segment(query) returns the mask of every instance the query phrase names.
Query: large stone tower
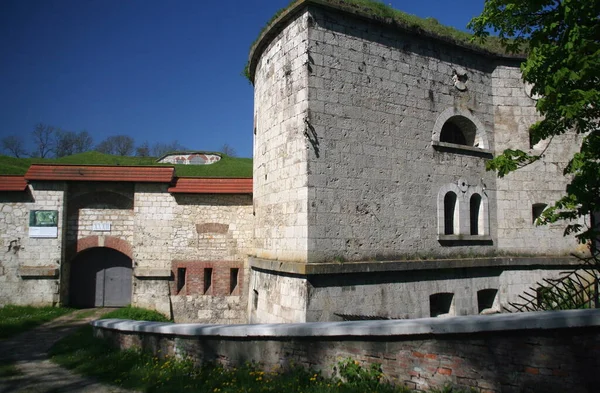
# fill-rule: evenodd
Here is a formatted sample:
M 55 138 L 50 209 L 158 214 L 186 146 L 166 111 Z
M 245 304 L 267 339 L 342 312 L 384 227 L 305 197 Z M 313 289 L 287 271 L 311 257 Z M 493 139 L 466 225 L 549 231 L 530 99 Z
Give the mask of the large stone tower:
M 538 149 L 542 146 L 529 146 L 528 127 L 536 119 L 535 104 L 519 77 L 520 58 L 509 58 L 381 18 L 341 1 L 299 0 L 267 27 L 251 51 L 249 71 L 255 87 L 254 169 L 255 257 L 251 259 L 250 296 L 250 322 L 279 322 L 333 320 L 351 315 L 403 318 L 447 314 L 471 314 L 487 309 L 499 309 L 542 276 L 554 275 L 572 261 L 563 257 L 577 245 L 573 239 L 563 238 L 561 227 L 535 227 L 535 216 L 564 192 L 565 184 L 560 168 L 577 143 L 568 136 L 558 149 L 548 149 L 545 161 L 500 180 L 484 169 L 487 160 L 507 148 Z M 518 258 L 500 258 L 509 254 Z

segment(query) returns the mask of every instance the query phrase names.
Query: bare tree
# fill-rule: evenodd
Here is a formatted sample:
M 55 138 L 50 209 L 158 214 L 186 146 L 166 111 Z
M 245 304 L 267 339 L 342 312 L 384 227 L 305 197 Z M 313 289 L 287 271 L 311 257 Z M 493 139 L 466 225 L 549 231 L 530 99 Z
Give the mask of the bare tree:
M 82 131 L 78 133 L 70 131 L 59 130 L 56 131 L 55 146 L 54 151 L 56 157 L 62 157 L 85 152 L 90 150 L 93 144 L 92 138 L 87 131 Z
M 158 157 L 162 156 L 168 153 L 186 150 L 188 150 L 176 140 L 175 140 L 170 143 L 164 143 L 158 142 L 154 144 L 152 148 L 152 152 L 153 156 Z
M 115 155 L 124 156 L 132 155 L 134 151 L 134 140 L 130 136 L 122 135 L 117 135 L 115 136 L 111 136 L 106 139 L 96 146 L 96 150 L 102 153 Z
M 149 157 L 150 155 L 150 149 L 149 145 L 147 141 L 146 141 L 140 145 L 136 148 L 136 156 L 141 157 Z
M 228 144 L 226 143 L 222 145 L 221 150 L 222 153 L 228 156 L 235 157 L 237 156 L 236 150 L 231 146 Z
M 32 156 L 43 158 L 45 158 L 52 152 L 53 148 L 53 137 L 55 130 L 53 126 L 42 124 L 44 123 L 38 123 L 35 127 L 32 133 L 33 139 L 35 146 Z
M 27 155 L 27 153 L 24 147 L 24 141 L 22 137 L 18 136 L 11 135 L 3 138 L 0 142 L 3 151 L 7 152 L 17 158 Z
M 75 152 L 77 153 L 81 153 L 86 152 L 92 150 L 93 144 L 93 139 L 91 135 L 86 131 L 85 130 L 79 132 L 75 141 Z

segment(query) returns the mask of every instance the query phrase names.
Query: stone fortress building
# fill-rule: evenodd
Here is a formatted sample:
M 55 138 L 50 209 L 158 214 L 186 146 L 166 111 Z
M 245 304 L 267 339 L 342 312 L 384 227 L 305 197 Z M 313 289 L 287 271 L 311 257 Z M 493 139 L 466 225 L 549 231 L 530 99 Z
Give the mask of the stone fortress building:
M 296 2 L 268 26 L 250 51 L 249 74 L 255 86 L 253 179 L 178 178 L 174 167 L 156 166 L 136 167 L 33 164 L 24 176 L 0 176 L 0 246 L 0 304 L 69 304 L 81 306 L 133 305 L 155 309 L 182 322 L 234 323 L 331 321 L 358 318 L 412 318 L 500 311 L 536 282 L 574 268 L 577 261 L 568 254 L 581 251 L 574 238 L 564 237 L 562 225 L 535 226 L 536 216 L 564 193 L 566 181 L 561 172 L 569 157 L 578 149 L 578 139 L 570 134 L 555 139 L 551 145 L 529 146 L 528 126 L 536 120 L 535 102 L 520 79 L 520 59 L 498 55 L 373 16 L 342 2 L 306 0 Z M 485 170 L 485 162 L 509 147 L 544 152 L 544 159 L 500 179 Z M 215 165 L 219 158 L 191 156 L 177 160 Z M 56 211 L 55 221 L 43 214 Z

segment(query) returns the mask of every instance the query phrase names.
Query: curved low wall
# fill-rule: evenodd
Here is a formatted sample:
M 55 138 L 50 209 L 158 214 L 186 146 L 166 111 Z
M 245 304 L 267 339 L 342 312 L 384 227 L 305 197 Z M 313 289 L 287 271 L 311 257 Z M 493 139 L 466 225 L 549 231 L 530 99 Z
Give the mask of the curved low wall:
M 292 363 L 320 369 L 327 375 L 340 359 L 351 357 L 365 364 L 380 363 L 386 376 L 391 380 L 401 382 L 415 389 L 428 389 L 449 383 L 464 387 L 472 387 L 481 392 L 595 392 L 600 382 L 600 310 L 572 310 L 567 311 L 417 319 L 413 320 L 364 321 L 291 324 L 226 325 L 172 324 L 109 319 L 93 321 L 94 335 L 109 339 L 121 348 L 140 347 L 158 354 L 180 357 L 189 357 L 198 362 L 219 362 L 227 366 L 239 365 L 247 361 L 259 362 L 265 369 L 284 367 Z

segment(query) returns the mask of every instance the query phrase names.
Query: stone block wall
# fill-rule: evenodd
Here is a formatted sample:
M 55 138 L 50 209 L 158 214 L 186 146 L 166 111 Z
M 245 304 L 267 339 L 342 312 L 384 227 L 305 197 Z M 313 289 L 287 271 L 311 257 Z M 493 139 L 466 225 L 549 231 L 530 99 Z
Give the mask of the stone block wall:
M 306 122 L 308 103 L 307 71 L 305 65 L 307 49 L 308 14 L 304 13 L 282 30 L 265 48 L 256 68 L 255 88 L 253 178 L 255 220 L 254 225 L 255 255 L 266 258 L 302 261 L 306 259 L 307 247 L 307 206 L 311 193 L 307 186 L 307 172 L 306 157 L 309 140 L 316 140 Z
M 534 204 L 542 203 L 550 206 L 565 194 L 568 179 L 563 176 L 563 171 L 570 157 L 577 151 L 580 144 L 580 138 L 573 134 L 566 134 L 555 137 L 549 145 L 547 141 L 530 146 L 528 127 L 539 119 L 535 107 L 535 100 L 528 96 L 526 86 L 522 83 L 520 70 L 516 67 L 498 65 L 492 74 L 492 81 L 495 117 L 494 132 L 496 140 L 495 153 L 500 154 L 506 149 L 518 149 L 536 154 L 543 154 L 543 159 L 497 180 L 497 192 L 498 214 L 497 222 L 499 250 L 514 253 L 544 253 L 557 255 L 570 253 L 577 249 L 577 242 L 571 237 L 563 237 L 565 222 L 542 226 L 535 226 L 532 208 Z
M 5 192 L 0 194 L 0 225 L 3 229 L 0 233 L 0 245 L 3 249 L 0 253 L 0 305 L 10 304 L 49 305 L 58 304 L 60 287 L 59 280 L 59 273 L 64 254 L 63 236 L 65 228 L 65 197 L 66 185 L 61 182 L 56 183 L 32 182 L 25 192 Z M 54 238 L 35 238 L 29 237 L 29 216 L 31 210 L 58 210 L 58 236 Z
M 388 27 L 381 23 L 368 21 L 318 7 L 309 7 L 313 24 L 309 30 L 309 49 L 311 70 L 308 77 L 310 121 L 318 136 L 319 149 L 308 149 L 308 188 L 316 194 L 308 207 L 309 227 L 309 263 L 336 259 L 349 260 L 390 259 L 408 255 L 423 254 L 439 256 L 469 252 L 485 255 L 494 251 L 493 245 L 464 242 L 448 247 L 438 241 L 438 192 L 445 186 L 463 181 L 470 187 L 484 188 L 490 202 L 486 214 L 491 223 L 495 222 L 494 174 L 485 171 L 486 151 L 493 143 L 493 108 L 491 82 L 492 63 L 485 57 L 441 42 L 423 38 Z M 478 147 L 466 152 L 433 148 L 436 124 L 441 117 L 448 118 L 452 115 L 464 116 L 477 125 Z M 466 90 L 456 88 L 453 78 L 458 73 L 467 75 Z M 491 236 L 495 237 L 495 225 L 491 225 Z M 463 220 L 462 226 L 468 225 L 468 217 Z
M 255 269 L 251 269 L 249 284 L 249 323 L 280 323 L 307 322 L 307 317 L 308 283 L 306 277 L 274 272 L 268 272 Z
M 155 309 L 167 315 L 173 315 L 177 322 L 241 323 L 247 321 L 247 295 L 245 291 L 247 277 L 245 260 L 252 247 L 252 204 L 250 195 L 229 195 L 169 194 L 166 185 L 136 184 L 134 207 L 134 223 L 136 230 L 134 234 L 133 251 L 135 265 L 139 272 L 160 270 L 169 274 L 157 277 L 137 275 L 134 284 L 133 304 L 140 306 Z M 209 265 L 213 270 L 213 292 L 205 294 L 203 290 L 203 269 Z M 177 267 L 186 267 L 188 279 L 183 294 L 176 290 Z M 230 268 L 238 268 L 239 288 L 235 294 L 226 294 L 224 289 L 230 285 Z

